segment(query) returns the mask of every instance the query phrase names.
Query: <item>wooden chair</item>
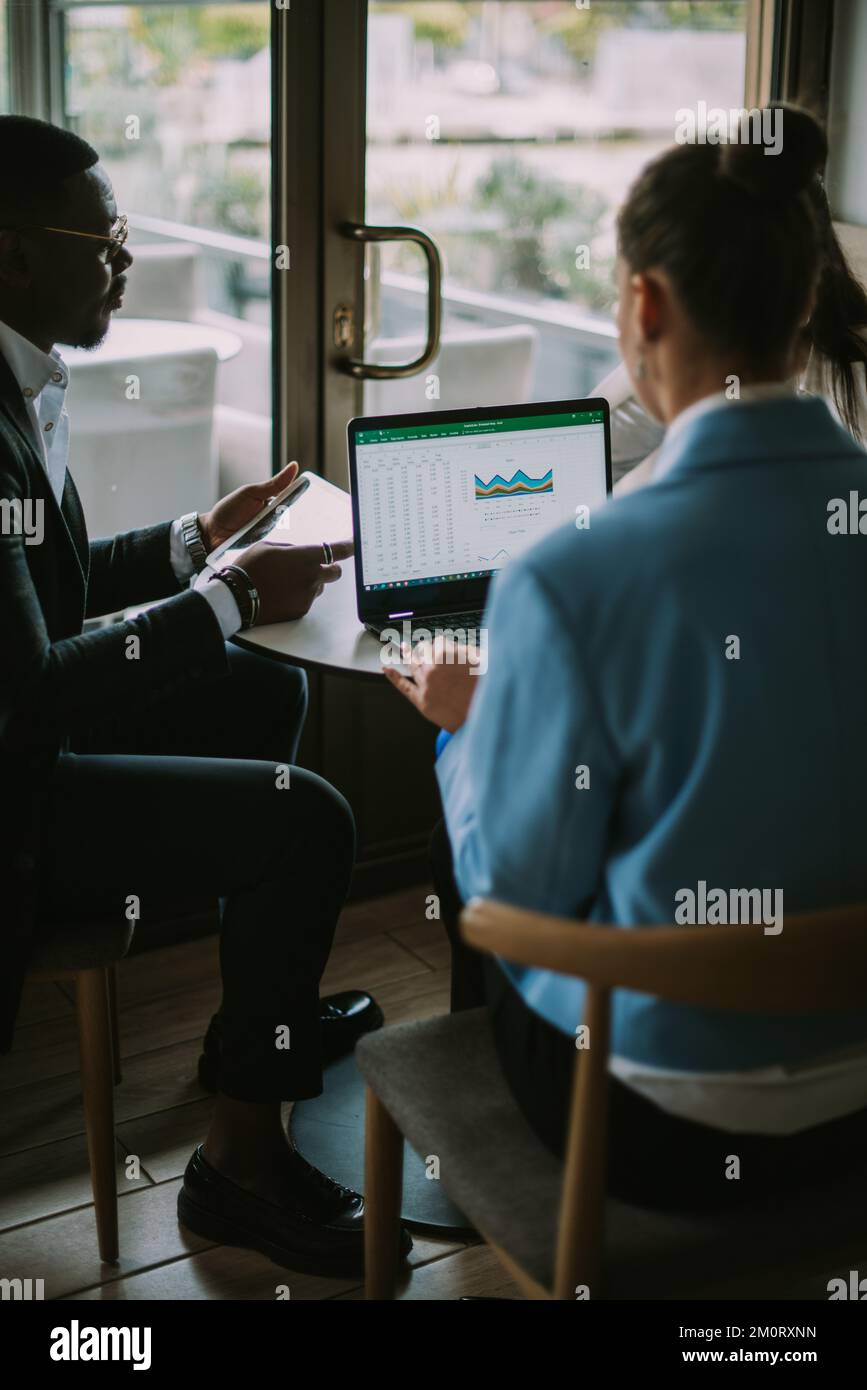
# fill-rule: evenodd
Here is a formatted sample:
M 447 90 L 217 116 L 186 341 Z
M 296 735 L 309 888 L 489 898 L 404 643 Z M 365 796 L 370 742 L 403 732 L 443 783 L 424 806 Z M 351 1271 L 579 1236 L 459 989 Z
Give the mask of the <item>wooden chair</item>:
M 116 979 L 116 963 L 127 954 L 134 934 L 134 922 L 73 924 L 58 928 L 37 942 L 26 980 L 37 982 L 75 981 L 80 1069 L 86 1133 L 100 1257 L 104 1262 L 117 1262 L 119 1254 L 116 1173 L 114 1086 L 121 1080 Z
M 565 1163 L 559 1165 L 527 1127 L 501 1076 L 485 1009 L 389 1028 L 359 1040 L 355 1055 L 368 1084 L 366 1148 L 366 1291 L 369 1298 L 394 1297 L 404 1134 L 420 1155 L 437 1154 L 445 1190 L 470 1219 L 524 1292 L 532 1298 L 573 1299 L 580 1286 L 620 1296 L 666 1297 L 703 1241 L 713 1255 L 711 1283 L 735 1285 L 751 1248 L 758 1260 L 774 1246 L 782 1259 L 826 1261 L 856 1240 L 862 1259 L 867 1250 L 867 1230 L 862 1219 L 864 1174 L 829 1186 L 825 1196 L 804 1204 L 800 1194 L 750 1210 L 741 1218 L 727 1208 L 721 1219 L 703 1218 L 698 1223 L 613 1202 L 605 1197 L 606 1102 L 611 989 L 625 988 L 694 1007 L 780 1015 L 862 1008 L 867 1002 L 867 904 L 786 918 L 782 933 L 772 936 L 751 925 L 626 929 L 562 919 L 475 899 L 461 915 L 461 933 L 470 945 L 514 962 L 580 977 L 588 982 L 584 1020 L 590 1031 L 590 1047 L 577 1052 Z M 606 1210 L 616 1247 L 602 1277 Z M 740 1258 L 725 1255 L 726 1242 L 741 1242 Z M 633 1292 L 643 1276 L 650 1285 L 644 1294 Z

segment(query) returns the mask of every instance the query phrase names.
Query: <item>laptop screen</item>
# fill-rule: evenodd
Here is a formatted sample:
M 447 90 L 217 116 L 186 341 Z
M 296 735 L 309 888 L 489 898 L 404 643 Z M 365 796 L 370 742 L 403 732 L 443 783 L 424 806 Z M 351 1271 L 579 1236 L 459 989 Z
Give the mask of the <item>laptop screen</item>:
M 605 403 L 593 401 L 592 408 L 533 414 L 533 406 L 486 419 L 476 410 L 459 419 L 431 415 L 368 429 L 364 420 L 354 435 L 358 526 L 359 594 L 380 596 L 378 591 L 488 578 L 550 531 L 605 502 L 609 484 Z

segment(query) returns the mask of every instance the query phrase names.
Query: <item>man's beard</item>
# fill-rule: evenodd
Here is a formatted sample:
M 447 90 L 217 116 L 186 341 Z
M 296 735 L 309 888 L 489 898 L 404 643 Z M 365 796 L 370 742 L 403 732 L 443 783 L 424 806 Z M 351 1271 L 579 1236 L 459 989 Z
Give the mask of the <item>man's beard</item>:
M 107 336 L 111 322 L 110 318 L 105 322 L 83 331 L 77 335 L 76 340 L 70 345 L 76 348 L 88 350 L 93 350 L 101 346 Z
M 119 307 L 126 285 L 125 277 L 122 277 L 113 283 L 112 287 L 102 306 L 105 317 L 94 323 L 92 327 L 81 330 L 72 346 L 87 350 L 93 350 L 102 345 L 108 333 L 111 323 L 114 310 Z

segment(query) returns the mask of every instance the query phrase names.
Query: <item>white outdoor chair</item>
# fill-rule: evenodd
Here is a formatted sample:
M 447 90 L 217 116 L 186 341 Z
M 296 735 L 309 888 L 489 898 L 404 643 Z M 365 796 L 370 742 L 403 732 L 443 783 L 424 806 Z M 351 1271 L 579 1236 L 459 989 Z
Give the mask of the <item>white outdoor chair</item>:
M 538 339 L 537 329 L 521 324 L 493 329 L 475 329 L 467 333 L 443 335 L 438 355 L 422 373 L 407 378 L 365 382 L 364 412 L 374 415 L 488 405 L 517 404 L 530 398 Z M 419 355 L 422 345 L 417 338 L 374 340 L 365 350 L 365 357 L 374 364 L 408 362 Z M 438 377 L 439 397 L 429 398 L 428 392 L 430 376 Z
M 208 508 L 217 498 L 217 463 L 214 439 L 214 418 L 217 360 L 215 349 L 206 348 L 104 361 L 97 355 L 81 358 L 71 367 L 69 408 L 71 417 L 70 469 L 80 493 L 90 536 L 105 536 Z M 131 398 L 133 376 L 138 378 L 139 398 Z

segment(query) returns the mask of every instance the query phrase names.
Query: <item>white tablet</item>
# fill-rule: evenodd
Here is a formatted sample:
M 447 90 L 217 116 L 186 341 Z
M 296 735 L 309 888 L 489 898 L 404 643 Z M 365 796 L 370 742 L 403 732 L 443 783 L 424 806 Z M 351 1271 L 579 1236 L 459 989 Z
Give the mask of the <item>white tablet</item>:
M 301 545 L 331 543 L 351 538 L 351 522 L 347 521 L 348 496 L 315 474 L 304 471 L 285 489 L 269 501 L 251 521 L 208 555 L 207 564 L 215 569 L 237 562 L 243 551 L 256 542 L 263 541 L 270 544 Z

